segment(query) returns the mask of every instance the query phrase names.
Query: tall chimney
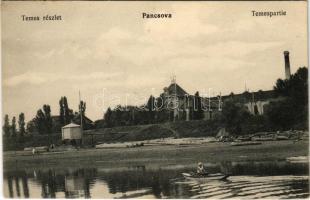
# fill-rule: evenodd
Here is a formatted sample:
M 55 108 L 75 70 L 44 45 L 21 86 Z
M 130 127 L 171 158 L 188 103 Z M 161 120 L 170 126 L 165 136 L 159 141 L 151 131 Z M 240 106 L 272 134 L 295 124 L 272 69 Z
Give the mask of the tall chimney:
M 290 64 L 289 55 L 289 51 L 284 51 L 285 68 L 285 77 L 286 79 L 290 79 L 290 74 L 291 76 L 290 69 Z

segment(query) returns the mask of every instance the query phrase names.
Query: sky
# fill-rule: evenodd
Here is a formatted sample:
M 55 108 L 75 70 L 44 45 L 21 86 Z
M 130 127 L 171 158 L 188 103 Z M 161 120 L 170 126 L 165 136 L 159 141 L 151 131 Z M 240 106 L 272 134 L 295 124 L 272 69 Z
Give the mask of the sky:
M 3 114 L 9 114 L 10 119 L 23 111 L 28 122 L 44 104 L 50 104 L 53 115 L 59 115 L 59 100 L 61 96 L 67 96 L 70 109 L 77 111 L 80 91 L 82 100 L 86 101 L 86 115 L 93 120 L 102 119 L 104 111 L 119 104 L 136 105 L 144 104 L 150 95 L 158 96 L 170 84 L 172 75 L 176 77 L 176 81 L 187 93 L 194 94 L 197 90 L 203 95 L 213 95 L 245 92 L 245 87 L 251 91 L 271 89 L 278 78 L 284 78 L 284 60 L 283 51 L 290 50 L 291 70 L 293 74 L 300 66 L 307 66 L 307 1 L 269 2 L 155 2 L 80 2 L 2 2 L 2 98 Z M 22 21 L 21 15 L 41 17 L 47 15 L 62 15 L 62 21 Z M 287 16 L 267 17 L 252 17 L 252 11 L 286 11 Z M 149 13 L 171 13 L 173 18 L 159 19 L 142 19 L 142 12 Z

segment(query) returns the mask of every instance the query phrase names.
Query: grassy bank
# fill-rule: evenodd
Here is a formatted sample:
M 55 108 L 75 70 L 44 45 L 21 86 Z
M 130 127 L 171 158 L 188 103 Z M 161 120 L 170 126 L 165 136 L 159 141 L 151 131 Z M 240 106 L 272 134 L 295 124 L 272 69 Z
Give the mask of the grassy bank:
M 219 121 L 215 120 L 193 120 L 191 121 L 181 121 L 158 124 L 128 126 L 124 126 L 109 128 L 96 129 L 84 131 L 83 142 L 86 145 L 93 145 L 101 143 L 110 143 L 121 142 L 140 141 L 165 138 L 171 137 L 172 138 L 204 137 L 211 137 L 216 135 L 220 129 L 221 125 Z M 62 145 L 61 133 L 55 133 L 50 135 L 27 134 L 22 137 L 9 138 L 3 137 L 4 151 L 17 150 L 22 150 L 26 147 L 48 146 L 51 144 Z M 248 134 L 254 134 L 256 131 L 248 131 Z M 247 130 L 251 130 L 252 128 L 247 127 Z M 255 130 L 261 130 L 259 128 L 255 128 Z
M 164 138 L 171 137 L 177 138 L 188 137 L 196 137 L 215 136 L 219 128 L 219 124 L 214 121 L 196 120 L 191 121 L 173 122 L 168 123 L 158 124 L 143 125 L 129 126 L 124 126 L 109 128 L 97 129 L 84 131 L 84 144 L 89 145 L 93 142 L 98 143 L 111 143 L 115 142 L 136 141 Z M 27 134 L 23 137 L 9 138 L 3 138 L 3 147 L 4 151 L 13 150 L 22 150 L 26 147 L 47 146 L 52 143 L 59 145 L 62 143 L 61 138 L 61 133 L 56 133 L 49 135 Z
M 90 166 L 114 166 L 139 165 L 146 165 L 150 164 L 154 165 L 169 164 L 182 164 L 197 163 L 198 161 L 209 162 L 242 161 L 265 161 L 284 160 L 288 157 L 295 156 L 304 156 L 308 155 L 308 149 L 309 143 L 306 139 L 295 143 L 292 141 L 265 141 L 262 145 L 246 146 L 232 146 L 228 143 L 210 143 L 202 145 L 196 145 L 180 146 L 174 145 L 146 146 L 137 148 L 107 149 L 84 149 L 55 153 L 47 153 L 32 156 L 29 152 L 20 151 L 14 152 L 4 152 L 3 161 L 4 159 L 4 170 L 31 167 L 62 167 L 79 166 L 83 167 Z
M 94 134 L 94 140 L 98 142 L 115 142 L 138 141 L 163 138 L 172 137 L 178 138 L 189 137 L 198 137 L 215 136 L 219 129 L 220 125 L 217 121 L 195 120 L 190 121 L 183 121 L 173 122 L 158 124 L 142 125 L 132 126 L 127 126 L 108 128 L 103 129 L 91 130 L 84 132 L 87 134 Z M 91 137 L 86 137 L 85 140 L 87 143 L 91 143 Z

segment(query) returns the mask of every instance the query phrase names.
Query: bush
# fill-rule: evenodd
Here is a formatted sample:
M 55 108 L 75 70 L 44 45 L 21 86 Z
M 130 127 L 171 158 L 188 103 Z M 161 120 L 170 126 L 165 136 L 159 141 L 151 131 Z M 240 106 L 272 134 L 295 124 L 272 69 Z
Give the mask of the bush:
M 22 150 L 26 147 L 33 147 L 44 146 L 48 146 L 53 143 L 54 144 L 61 144 L 61 134 L 57 134 L 45 135 L 32 134 L 28 134 L 21 137 L 22 136 L 12 137 L 6 138 L 8 137 L 3 137 L 3 151 L 16 150 Z

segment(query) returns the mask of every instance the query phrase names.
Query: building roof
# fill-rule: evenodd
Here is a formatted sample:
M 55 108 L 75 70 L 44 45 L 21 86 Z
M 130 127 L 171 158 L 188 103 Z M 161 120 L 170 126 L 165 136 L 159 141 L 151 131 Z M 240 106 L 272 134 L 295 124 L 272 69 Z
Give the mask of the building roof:
M 83 119 L 84 123 L 89 123 L 89 124 L 93 123 L 93 121 L 84 115 L 83 114 Z M 80 123 L 80 114 L 78 114 L 74 116 L 73 121 L 77 123 Z
M 171 85 L 167 88 L 169 95 L 174 95 L 176 94 L 178 96 L 183 96 L 188 95 L 188 93 L 176 83 L 171 83 L 173 84 L 169 84 Z
M 72 128 L 79 127 L 81 126 L 74 123 L 69 123 L 71 124 L 66 124 L 68 125 L 61 127 L 64 128 Z
M 275 98 L 275 92 L 273 90 L 269 90 L 265 91 L 259 90 L 261 91 L 253 92 L 246 92 L 238 94 L 222 96 L 223 101 L 224 100 L 233 98 L 234 99 L 240 102 L 244 102 L 255 101 L 262 101 L 270 99 Z

